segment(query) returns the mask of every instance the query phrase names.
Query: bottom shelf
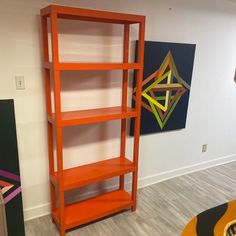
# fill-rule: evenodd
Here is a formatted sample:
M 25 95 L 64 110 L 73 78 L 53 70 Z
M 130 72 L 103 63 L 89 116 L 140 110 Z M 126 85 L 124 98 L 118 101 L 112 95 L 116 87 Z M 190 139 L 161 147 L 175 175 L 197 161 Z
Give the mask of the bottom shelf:
M 65 206 L 65 225 L 66 229 L 70 229 L 78 226 L 112 214 L 127 208 L 131 207 L 132 203 L 131 197 L 126 191 L 122 190 L 119 190 L 107 193 L 106 193 L 90 199 L 76 203 Z M 53 218 L 58 225 L 59 220 L 59 216 L 58 211 L 53 212 Z

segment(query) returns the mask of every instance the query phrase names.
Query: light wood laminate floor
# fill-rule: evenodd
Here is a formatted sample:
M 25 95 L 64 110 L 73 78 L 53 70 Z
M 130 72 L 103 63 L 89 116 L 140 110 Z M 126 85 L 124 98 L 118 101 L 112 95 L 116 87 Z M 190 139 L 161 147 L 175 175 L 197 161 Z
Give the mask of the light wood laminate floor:
M 172 179 L 150 186 L 143 188 L 138 191 L 138 206 L 136 212 L 127 211 L 117 215 L 77 229 L 67 233 L 68 236 L 157 236 L 180 236 L 183 229 L 187 222 L 195 215 L 207 209 L 226 202 L 230 200 L 236 199 L 236 162 L 226 164 Z M 50 216 L 47 216 L 26 222 L 26 236 L 54 236 L 58 235 L 57 229 L 51 220 Z

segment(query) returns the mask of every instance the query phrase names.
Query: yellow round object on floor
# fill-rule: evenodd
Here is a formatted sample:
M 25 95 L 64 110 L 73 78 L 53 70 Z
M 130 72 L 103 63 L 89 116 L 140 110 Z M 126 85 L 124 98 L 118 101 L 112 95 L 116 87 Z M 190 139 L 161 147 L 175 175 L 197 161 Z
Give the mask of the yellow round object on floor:
M 192 219 L 187 225 L 182 234 L 182 236 L 236 236 L 236 200 L 235 200 L 228 203 L 212 208 L 201 213 Z

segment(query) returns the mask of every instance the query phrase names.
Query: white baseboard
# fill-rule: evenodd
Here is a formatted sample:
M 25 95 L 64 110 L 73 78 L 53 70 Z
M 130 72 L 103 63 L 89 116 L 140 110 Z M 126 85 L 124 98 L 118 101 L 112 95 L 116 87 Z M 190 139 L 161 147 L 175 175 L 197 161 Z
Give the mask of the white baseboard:
M 26 221 L 37 218 L 42 216 L 49 215 L 51 211 L 50 207 L 50 203 L 46 203 L 44 204 L 38 205 L 34 207 L 28 208 L 24 210 L 24 220 Z
M 192 165 L 186 166 L 185 167 L 172 170 L 145 177 L 139 178 L 138 183 L 138 188 L 142 188 L 151 185 L 170 179 L 194 172 L 198 171 L 219 165 L 220 165 L 232 162 L 232 161 L 236 161 L 236 154 L 232 155 L 230 155 L 219 158 L 212 160 Z M 40 205 L 30 208 L 25 209 L 24 211 L 24 215 L 25 221 L 29 220 L 50 214 L 50 203 L 47 203 Z M 95 194 L 93 193 L 95 192 L 86 193 L 86 195 L 83 195 L 82 198 L 89 197 Z M 131 183 L 127 183 L 126 185 L 126 189 L 130 190 L 131 188 Z M 113 185 L 108 187 L 107 190 L 112 190 L 116 188 L 117 187 Z
M 235 161 L 236 161 L 236 154 L 234 154 L 212 160 L 203 162 L 197 164 L 191 165 L 176 169 L 164 172 L 154 175 L 144 177 L 139 179 L 138 184 L 138 188 L 142 188 L 151 185 L 170 179 L 184 175 L 199 171 L 205 169 L 209 168 L 228 163 Z

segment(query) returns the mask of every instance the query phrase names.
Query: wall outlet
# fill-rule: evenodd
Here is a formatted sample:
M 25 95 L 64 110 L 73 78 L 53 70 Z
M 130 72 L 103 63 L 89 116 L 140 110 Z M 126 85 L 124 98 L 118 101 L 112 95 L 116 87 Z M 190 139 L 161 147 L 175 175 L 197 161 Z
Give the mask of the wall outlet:
M 24 76 L 15 76 L 16 88 L 18 90 L 24 90 L 25 88 L 25 81 Z
M 207 152 L 207 144 L 203 144 L 202 147 L 202 152 Z

